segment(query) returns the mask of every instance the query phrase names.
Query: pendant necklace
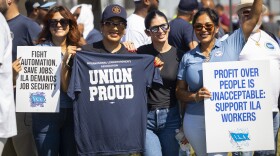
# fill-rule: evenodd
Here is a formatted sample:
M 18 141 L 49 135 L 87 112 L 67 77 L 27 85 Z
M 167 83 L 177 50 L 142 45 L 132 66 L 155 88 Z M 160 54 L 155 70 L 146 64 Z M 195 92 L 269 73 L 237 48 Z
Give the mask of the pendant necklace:
M 254 39 L 250 36 L 250 38 L 254 41 L 257 46 L 260 46 L 260 42 L 259 44 L 261 37 L 261 30 L 260 33 L 258 41 Z

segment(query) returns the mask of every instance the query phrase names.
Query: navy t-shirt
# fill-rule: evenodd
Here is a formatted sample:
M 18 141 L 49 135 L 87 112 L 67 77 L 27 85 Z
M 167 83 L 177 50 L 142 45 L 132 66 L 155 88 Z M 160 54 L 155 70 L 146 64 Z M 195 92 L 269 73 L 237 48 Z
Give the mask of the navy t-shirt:
M 31 46 L 35 45 L 35 42 L 38 38 L 38 36 L 41 31 L 41 27 L 35 22 L 29 18 L 19 14 L 19 15 L 12 19 L 7 21 L 11 31 L 12 32 L 14 37 L 13 36 L 12 55 L 12 59 L 13 61 L 16 60 L 17 56 L 17 46 Z
M 102 34 L 97 30 L 96 29 L 92 29 L 89 33 L 85 40 L 86 40 L 87 43 L 90 44 L 97 42 L 102 40 L 103 38 Z
M 147 115 L 147 98 L 146 87 L 150 86 L 153 81 L 161 82 L 160 76 L 154 77 L 155 68 L 153 63 L 155 58 L 150 55 L 120 54 L 101 53 L 92 49 L 92 52 L 82 51 L 77 52 L 73 62 L 72 74 L 68 91 L 68 95 L 75 100 L 73 105 L 75 126 L 75 137 L 77 145 L 78 154 L 87 156 L 96 155 L 106 155 L 123 154 L 139 152 L 143 152 L 145 139 Z
M 186 52 L 190 50 L 189 45 L 190 42 L 194 41 L 198 41 L 194 32 L 193 33 L 193 28 L 191 24 L 184 20 L 180 18 L 176 18 L 170 22 L 170 30 L 168 40 L 170 45 L 171 45 L 184 52 Z

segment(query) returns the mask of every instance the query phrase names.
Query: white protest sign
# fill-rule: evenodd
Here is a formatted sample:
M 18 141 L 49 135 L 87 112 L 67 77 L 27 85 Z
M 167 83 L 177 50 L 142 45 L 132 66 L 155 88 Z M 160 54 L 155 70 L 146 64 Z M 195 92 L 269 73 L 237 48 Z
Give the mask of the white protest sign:
M 61 60 L 61 47 L 51 47 L 43 46 L 45 47 L 35 46 L 17 46 L 17 57 L 21 58 L 20 62 L 22 70 L 19 73 L 16 84 L 16 112 L 59 112 L 60 82 Z
M 239 61 L 237 62 L 213 62 L 203 63 L 203 82 L 205 87 L 211 92 L 212 97 L 204 101 L 206 130 L 207 150 L 208 153 L 219 152 L 244 151 L 273 150 L 274 148 L 274 143 L 272 115 L 272 109 L 270 84 L 269 61 Z

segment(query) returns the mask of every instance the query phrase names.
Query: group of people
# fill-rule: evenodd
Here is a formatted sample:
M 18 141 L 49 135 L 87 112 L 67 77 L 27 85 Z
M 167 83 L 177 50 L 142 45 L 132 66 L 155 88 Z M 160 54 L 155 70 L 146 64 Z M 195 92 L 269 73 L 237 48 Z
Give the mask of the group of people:
M 79 5 L 70 10 L 60 5 L 51 7 L 44 16 L 40 27 L 19 13 L 17 7 L 18 0 L 0 0 L 0 20 L 2 37 L 0 37 L 0 96 L 2 96 L 0 103 L 0 155 L 4 148 L 3 155 L 9 155 L 8 143 L 13 144 L 16 155 L 37 155 L 41 156 L 98 155 L 125 155 L 141 153 L 146 156 L 179 156 L 179 142 L 175 139 L 176 131 L 182 127 L 186 138 L 182 143 L 190 142 L 197 156 L 214 155 L 225 155 L 229 153 L 206 153 L 206 141 L 204 107 L 204 99 L 211 98 L 211 91 L 203 86 L 202 63 L 247 60 L 256 60 L 263 59 L 278 62 L 271 67 L 271 74 L 278 73 L 270 76 L 273 83 L 273 114 L 275 139 L 279 128 L 279 119 L 278 98 L 280 90 L 279 73 L 280 48 L 275 37 L 260 29 L 262 15 L 266 10 L 262 0 L 241 0 L 237 7 L 237 13 L 240 19 L 240 27 L 226 38 L 220 39 L 218 35 L 221 29 L 220 17 L 215 10 L 205 7 L 198 10 L 199 4 L 196 0 L 181 0 L 178 6 L 177 18 L 169 22 L 165 14 L 158 10 L 159 0 L 134 0 L 135 12 L 127 18 L 126 9 L 116 4 L 109 4 L 102 13 L 100 33 L 97 34 L 87 17 L 87 9 L 91 8 L 85 4 Z M 17 113 L 15 118 L 15 109 L 13 93 L 13 81 L 21 70 L 20 61 L 17 57 L 15 48 L 20 45 L 53 46 L 61 46 L 61 80 L 60 109 L 59 113 Z M 101 96 L 95 101 L 90 89 L 82 90 L 88 86 L 85 81 L 89 79 L 82 73 L 89 73 L 89 67 L 80 62 L 84 60 L 105 61 L 109 58 L 124 61 L 131 59 L 129 65 L 119 64 L 117 68 L 126 73 L 126 83 L 131 82 L 132 88 L 124 89 L 127 94 L 134 88 L 135 93 L 133 101 L 114 100 L 107 106 L 103 101 L 107 98 Z M 263 46 L 268 40 L 276 51 L 272 56 Z M 21 137 L 23 126 L 25 130 L 32 128 L 31 138 Z M 255 151 L 254 155 L 276 155 L 275 151 Z M 29 152 L 25 146 L 35 141 L 36 151 Z M 128 74 L 135 68 L 139 72 L 137 76 Z M 121 120 L 112 118 L 114 109 Z M 38 7 L 51 6 L 44 2 L 39 2 Z M 128 104 L 137 104 L 138 111 L 130 106 L 124 107 Z M 32 119 L 32 123 L 26 124 L 27 115 Z M 259 49 L 251 53 L 243 49 Z M 244 152 L 243 155 L 253 155 L 253 152 Z M 12 42 L 10 29 L 14 36 L 12 49 Z M 90 103 L 85 97 L 86 95 L 91 97 Z M 17 28 L 25 24 L 33 25 L 24 27 Z M 219 51 L 223 55 L 214 55 Z M 73 63 L 69 65 L 69 57 Z M 91 105 L 95 104 L 101 104 L 106 106 Z M 94 117 L 98 118 L 98 121 L 94 121 Z M 121 108 L 110 107 L 114 105 Z M 128 118 L 138 116 L 139 118 Z M 92 128 L 97 130 L 92 132 Z M 236 155 L 241 153 L 232 153 Z M 100 110 L 104 108 L 108 110 Z

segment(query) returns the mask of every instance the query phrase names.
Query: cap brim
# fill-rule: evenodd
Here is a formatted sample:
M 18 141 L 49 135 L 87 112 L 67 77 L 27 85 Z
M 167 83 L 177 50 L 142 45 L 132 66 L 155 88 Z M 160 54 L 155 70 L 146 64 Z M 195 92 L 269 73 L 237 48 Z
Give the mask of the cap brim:
M 102 21 L 104 21 L 114 17 L 120 18 L 124 20 L 126 22 L 128 21 L 124 18 L 120 16 L 109 16 L 105 19 L 102 19 Z
M 53 5 L 57 3 L 55 2 L 47 2 L 47 3 L 39 7 L 42 8 L 48 8 Z
M 237 12 L 241 9 L 246 7 L 250 7 L 254 4 L 252 3 L 246 3 L 244 4 L 239 5 L 236 7 L 236 11 L 234 12 Z M 266 6 L 264 5 L 262 5 L 262 13 L 264 13 L 268 10 Z

